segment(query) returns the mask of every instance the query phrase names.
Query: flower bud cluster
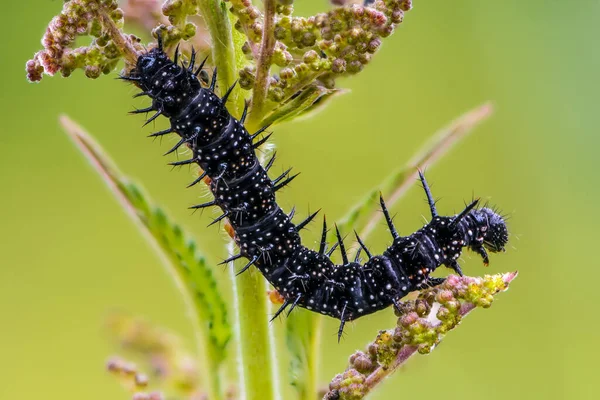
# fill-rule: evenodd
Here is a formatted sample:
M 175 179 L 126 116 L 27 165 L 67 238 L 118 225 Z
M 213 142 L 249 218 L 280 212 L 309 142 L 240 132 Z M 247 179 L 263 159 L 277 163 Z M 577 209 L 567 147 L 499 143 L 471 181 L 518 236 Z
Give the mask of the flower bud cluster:
M 329 387 L 330 391 L 324 397 L 325 400 L 337 400 L 341 399 L 348 400 L 359 400 L 364 398 L 364 387 L 366 378 L 365 374 L 361 373 L 350 366 L 343 374 L 337 374 L 330 383 Z
M 197 15 L 199 11 L 197 1 L 191 0 L 166 0 L 162 6 L 162 14 L 168 18 L 170 25 L 162 24 L 153 30 L 153 34 L 156 38 L 158 32 L 162 33 L 161 34 L 166 47 L 183 40 L 188 40 L 192 38 L 196 35 L 197 27 L 193 22 L 188 21 L 188 17 Z
M 179 345 L 178 338 L 169 332 L 155 326 L 140 318 L 133 317 L 126 314 L 114 313 L 107 319 L 107 326 L 110 331 L 117 339 L 122 347 L 143 354 L 175 354 Z
M 130 352 L 138 355 L 140 360 L 146 363 L 146 368 L 150 368 L 159 384 L 176 388 L 180 393 L 188 395 L 199 388 L 198 373 L 198 368 L 193 357 L 183 350 L 178 337 L 166 330 L 155 326 L 140 318 L 134 318 L 130 316 L 121 314 L 113 314 L 108 321 L 108 327 L 119 342 L 120 346 Z M 109 371 L 119 372 L 120 376 L 130 376 L 129 380 L 133 379 L 132 376 L 138 381 L 132 374 L 138 374 L 134 364 L 121 362 L 117 359 L 112 359 L 108 365 Z M 155 397 L 139 397 L 143 399 L 153 400 Z M 152 396 L 152 394 L 141 393 L 137 395 Z M 143 374 L 138 383 L 144 383 Z M 136 389 L 141 385 L 137 384 Z
M 246 35 L 249 41 L 245 44 L 251 47 L 261 41 L 263 25 L 262 24 L 262 13 L 257 7 L 253 5 L 251 0 L 230 0 L 231 4 L 230 11 L 238 19 L 235 23 L 235 28 L 240 32 Z
M 106 365 L 107 370 L 116 377 L 118 378 L 122 385 L 135 393 L 132 399 L 158 400 L 163 398 L 157 393 L 150 395 L 139 391 L 147 387 L 149 383 L 148 376 L 138 371 L 137 367 L 134 363 L 115 357 L 109 360 Z
M 400 365 L 416 351 L 422 354 L 427 354 L 438 344 L 445 334 L 457 326 L 464 315 L 476 307 L 487 308 L 492 304 L 495 294 L 505 290 L 517 273 L 475 278 L 450 275 L 442 285 L 422 291 L 416 300 L 403 302 L 400 310 L 396 310 L 399 317 L 395 330 L 380 331 L 376 338 L 368 347 L 366 352 L 356 352 L 350 357 L 348 369 L 342 374 L 338 374 L 331 382 L 325 399 L 353 400 L 363 398 L 370 389 L 369 382 L 376 382 L 383 378 L 379 375 L 385 375 Z
M 204 20 L 198 13 L 197 1 L 185 2 L 181 1 L 147 0 L 124 0 L 120 2 L 125 15 L 126 23 L 138 26 L 145 32 L 153 32 L 154 36 L 160 31 L 166 50 L 169 54 L 173 47 L 180 44 L 180 54 L 189 55 L 193 46 L 195 52 L 204 54 L 210 52 L 210 37 Z
M 309 85 L 315 85 L 329 89 L 334 89 L 336 79 L 340 76 L 359 73 L 370 61 L 373 55 L 381 47 L 382 38 L 389 36 L 403 19 L 404 13 L 412 7 L 411 0 L 379 0 L 367 6 L 345 2 L 343 6 L 335 8 L 328 12 L 309 17 L 292 17 L 292 7 L 279 5 L 278 12 L 275 16 L 274 36 L 277 41 L 273 52 L 272 63 L 280 67 L 279 74 L 269 81 L 268 98 L 275 103 L 290 98 Z M 249 89 L 253 87 L 254 81 L 251 71 L 245 70 L 240 75 L 243 88 Z M 247 56 L 256 58 L 256 44 L 248 42 L 244 49 Z M 260 24 L 261 15 L 253 14 L 256 18 L 252 24 Z M 251 3 L 247 0 L 238 0 L 231 3 Z M 250 40 L 259 43 L 250 34 Z M 238 9 L 237 14 L 244 14 Z
M 86 76 L 96 78 L 103 73 L 109 73 L 115 66 L 121 56 L 121 52 L 110 38 L 100 21 L 99 14 L 103 13 L 117 27 L 122 27 L 124 15 L 116 0 L 72 0 L 65 2 L 61 13 L 52 19 L 43 37 L 42 42 L 44 49 L 35 54 L 33 58 L 27 62 L 26 67 L 28 79 L 35 82 L 41 80 L 43 73 L 53 75 L 59 72 L 64 76 L 68 76 L 76 69 L 84 69 Z M 71 48 L 77 37 L 87 35 L 94 37 L 91 45 L 74 49 Z M 128 38 L 134 42 L 135 37 Z

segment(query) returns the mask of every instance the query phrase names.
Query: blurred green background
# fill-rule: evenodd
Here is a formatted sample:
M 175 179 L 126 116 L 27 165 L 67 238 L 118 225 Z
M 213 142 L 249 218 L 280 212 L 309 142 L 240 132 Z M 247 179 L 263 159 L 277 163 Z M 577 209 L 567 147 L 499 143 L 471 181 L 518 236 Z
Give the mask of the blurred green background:
M 472 275 L 519 269 L 520 275 L 508 293 L 500 295 L 491 310 L 475 312 L 430 355 L 415 357 L 371 398 L 522 399 L 588 399 L 597 398 L 598 342 L 597 238 L 598 156 L 600 37 L 600 1 L 551 1 L 414 0 L 414 7 L 394 36 L 388 38 L 370 66 L 357 77 L 340 82 L 351 90 L 314 118 L 277 127 L 275 137 L 281 168 L 290 165 L 303 173 L 281 197 L 283 205 L 305 211 L 322 207 L 330 219 L 338 218 L 366 192 L 414 154 L 433 132 L 470 108 L 491 99 L 497 109 L 493 117 L 427 172 L 442 213 L 452 213 L 474 194 L 493 201 L 510 214 L 511 247 L 507 253 L 494 256 L 487 270 L 476 256 L 466 255 L 465 272 Z M 103 319 L 111 309 L 131 311 L 180 332 L 191 343 L 191 332 L 180 297 L 159 262 L 105 186 L 59 128 L 56 117 L 66 112 L 96 136 L 127 174 L 134 177 L 217 258 L 223 255 L 223 235 L 205 225 L 210 213 L 190 215 L 186 207 L 197 199 L 199 191 L 183 190 L 191 174 L 171 171 L 160 156 L 170 143 L 145 140 L 140 118 L 126 116 L 133 105 L 132 88 L 106 76 L 94 81 L 83 78 L 80 70 L 71 79 L 46 78 L 38 86 L 25 81 L 24 63 L 37 49 L 46 24 L 62 7 L 61 1 L 14 1 L 5 12 L 5 37 L 2 41 L 2 122 L 0 167 L 2 187 L 0 245 L 0 399 L 124 399 L 129 398 L 104 370 L 104 361 L 115 351 L 102 328 Z M 378 329 L 394 325 L 394 313 L 385 311 L 350 324 L 345 340 L 336 345 L 336 320 L 326 321 L 323 383 L 345 367 L 348 355 L 374 337 Z M 427 209 L 417 185 L 395 210 L 397 224 L 405 234 L 419 228 Z M 296 7 L 300 14 L 307 15 L 327 8 L 326 0 L 301 0 Z M 380 252 L 389 241 L 383 227 L 367 241 Z M 228 274 L 215 266 L 216 277 L 227 288 Z

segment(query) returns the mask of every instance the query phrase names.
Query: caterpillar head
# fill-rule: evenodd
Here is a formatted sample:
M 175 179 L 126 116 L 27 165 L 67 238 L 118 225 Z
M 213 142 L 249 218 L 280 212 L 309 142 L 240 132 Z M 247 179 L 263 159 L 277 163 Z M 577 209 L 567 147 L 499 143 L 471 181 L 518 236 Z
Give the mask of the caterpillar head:
M 135 68 L 131 75 L 133 75 L 144 78 L 152 78 L 169 60 L 165 54 L 160 50 L 156 48 L 138 57 Z
M 473 214 L 479 226 L 479 231 L 483 238 L 483 246 L 489 251 L 494 252 L 505 251 L 505 246 L 508 240 L 508 232 L 504 218 L 494 210 L 484 207 L 474 212 Z

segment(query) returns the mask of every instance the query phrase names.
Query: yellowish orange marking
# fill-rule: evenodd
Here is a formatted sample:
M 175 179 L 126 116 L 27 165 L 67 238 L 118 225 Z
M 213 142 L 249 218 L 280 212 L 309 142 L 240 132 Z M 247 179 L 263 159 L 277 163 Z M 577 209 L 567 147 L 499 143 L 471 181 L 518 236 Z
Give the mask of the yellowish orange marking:
M 269 299 L 273 304 L 280 305 L 284 303 L 285 299 L 277 290 L 273 289 L 274 290 L 268 290 L 267 293 Z
M 234 238 L 235 234 L 234 228 L 233 227 L 229 221 L 229 220 L 226 219 L 224 223 L 224 229 L 231 238 Z

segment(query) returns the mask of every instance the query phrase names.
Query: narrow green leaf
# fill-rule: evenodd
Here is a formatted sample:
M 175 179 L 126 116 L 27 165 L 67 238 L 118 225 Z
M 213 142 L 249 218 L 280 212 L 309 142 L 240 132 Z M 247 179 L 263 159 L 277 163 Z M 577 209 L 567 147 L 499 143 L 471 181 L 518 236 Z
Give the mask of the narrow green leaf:
M 328 89 L 323 86 L 312 85 L 300 91 L 288 101 L 282 104 L 277 107 L 264 117 L 260 126 L 270 125 L 303 117 L 307 117 L 313 114 L 328 104 L 331 99 L 338 95 L 346 93 L 348 90 L 338 89 Z
M 479 124 L 489 117 L 493 110 L 491 104 L 487 103 L 467 112 L 433 135 L 429 142 L 404 166 L 390 175 L 386 180 L 375 189 L 370 192 L 346 214 L 338 224 L 341 231 L 348 232 L 355 228 L 363 239 L 370 235 L 382 218 L 382 213 L 378 210 L 379 205 L 378 198 L 380 193 L 383 193 L 387 206 L 392 207 L 399 199 L 403 197 L 411 186 L 417 182 L 418 170 L 423 170 L 434 164 L 440 157 L 448 153 L 457 142 L 463 139 Z M 366 222 L 360 228 L 359 218 L 372 211 Z M 357 248 L 355 243 L 354 250 Z
M 205 382 L 211 399 L 222 399 L 220 384 L 219 369 L 226 356 L 226 347 L 233 333 L 228 322 L 226 302 L 222 299 L 210 267 L 196 245 L 181 228 L 168 217 L 163 210 L 155 206 L 149 197 L 134 183 L 121 173 L 113 162 L 94 139 L 87 132 L 68 117 L 64 115 L 59 119 L 65 131 L 92 165 L 115 195 L 160 257 L 170 274 L 174 279 L 184 298 L 196 333 L 199 349 L 203 354 L 202 373 L 208 378 Z

